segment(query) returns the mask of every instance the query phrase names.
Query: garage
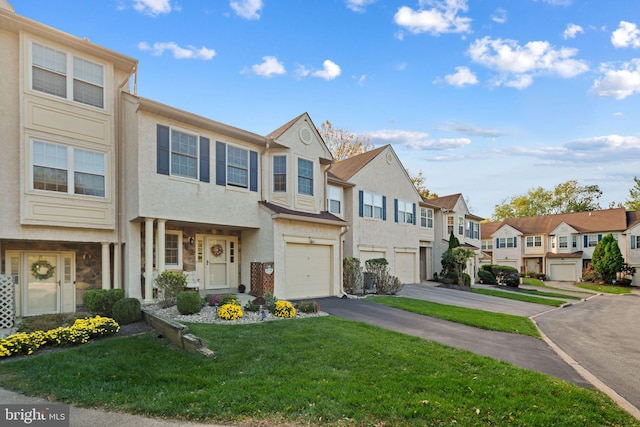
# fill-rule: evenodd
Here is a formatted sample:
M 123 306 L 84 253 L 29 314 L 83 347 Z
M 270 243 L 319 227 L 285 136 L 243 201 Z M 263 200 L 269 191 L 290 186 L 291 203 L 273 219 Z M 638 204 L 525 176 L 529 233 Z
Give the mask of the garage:
M 287 243 L 286 248 L 286 281 L 285 285 L 286 299 L 300 299 L 318 297 L 332 296 L 331 285 L 332 270 L 331 266 L 332 256 L 332 246 L 307 244 Z
M 360 259 L 361 265 L 364 269 L 365 265 L 365 261 L 372 259 L 385 258 L 386 260 L 386 252 L 382 251 L 360 250 Z
M 549 270 L 550 280 L 561 281 L 576 281 L 576 268 L 575 264 L 549 264 Z
M 415 283 L 416 281 L 415 275 L 416 269 L 416 252 L 395 252 L 395 267 L 393 271 L 392 270 L 392 275 L 398 277 L 402 283 Z

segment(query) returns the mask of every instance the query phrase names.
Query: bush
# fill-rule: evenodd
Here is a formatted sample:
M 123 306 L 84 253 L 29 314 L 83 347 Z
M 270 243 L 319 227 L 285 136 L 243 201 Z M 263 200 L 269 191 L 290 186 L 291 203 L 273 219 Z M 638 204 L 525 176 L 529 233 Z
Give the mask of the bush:
M 121 325 L 126 325 L 140 321 L 142 316 L 141 309 L 141 304 L 139 300 L 135 298 L 125 298 L 116 302 L 113 307 L 113 319 Z
M 370 276 L 376 293 L 382 295 L 395 295 L 404 286 L 397 277 L 389 275 L 388 262 L 385 258 L 369 259 L 365 263 L 366 269 Z
M 218 310 L 218 317 L 225 320 L 236 320 L 242 317 L 243 313 L 242 309 L 239 305 L 235 304 L 223 304 Z
M 463 273 L 464 281 L 464 285 L 468 287 L 471 287 L 471 278 L 469 274 L 465 273 Z
M 264 296 L 265 303 L 263 304 L 266 309 L 273 314 L 275 310 L 275 306 L 278 299 L 271 293 L 270 292 L 266 292 Z
M 112 309 L 114 304 L 118 301 L 124 298 L 124 289 L 114 289 L 104 290 L 90 290 L 85 293 L 83 300 L 86 308 L 91 314 L 106 317 L 112 317 Z
M 305 301 L 298 303 L 295 308 L 301 312 L 304 313 L 316 313 L 320 311 L 320 307 L 318 303 L 315 301 Z
M 202 308 L 202 300 L 198 292 L 180 292 L 177 296 L 176 305 L 178 310 L 180 314 L 185 315 L 195 314 L 200 312 Z
M 205 303 L 209 305 L 210 306 L 219 306 L 219 302 L 220 298 L 223 295 L 219 294 L 207 294 L 204 298 Z
M 175 273 L 167 271 L 164 271 L 154 280 L 158 288 L 158 296 L 160 300 L 160 305 L 164 308 L 170 307 L 176 304 L 177 295 L 185 290 L 187 283 L 187 275 L 180 273 Z
M 598 280 L 599 280 L 599 275 L 594 271 L 592 267 L 590 267 L 584 271 L 582 277 L 582 281 L 587 282 L 594 282 Z
M 496 284 L 496 278 L 490 270 L 482 269 L 478 271 L 478 275 L 482 284 Z
M 245 304 L 244 309 L 245 311 L 250 312 L 258 312 L 260 309 L 260 305 L 256 304 L 255 305 L 255 300 L 253 301 L 249 301 Z
M 240 304 L 235 294 L 225 294 L 221 295 L 219 299 L 218 304 L 220 306 L 227 304 L 231 304 L 240 305 Z
M 520 278 L 518 274 L 516 273 L 510 273 L 500 272 L 497 278 L 497 282 L 500 284 L 505 285 L 508 287 L 518 287 L 520 283 Z
M 79 313 L 68 313 L 46 314 L 23 318 L 17 328 L 17 332 L 28 333 L 39 331 L 46 331 L 62 327 L 68 327 L 74 324 L 77 319 L 87 318 L 91 316 L 89 313 L 77 312 Z
M 283 318 L 291 318 L 295 317 L 296 313 L 295 309 L 291 303 L 287 301 L 275 301 L 275 307 L 273 313 L 275 316 Z
M 343 284 L 344 292 L 351 294 L 362 294 L 364 290 L 364 278 L 359 259 L 352 257 L 347 257 L 343 259 Z

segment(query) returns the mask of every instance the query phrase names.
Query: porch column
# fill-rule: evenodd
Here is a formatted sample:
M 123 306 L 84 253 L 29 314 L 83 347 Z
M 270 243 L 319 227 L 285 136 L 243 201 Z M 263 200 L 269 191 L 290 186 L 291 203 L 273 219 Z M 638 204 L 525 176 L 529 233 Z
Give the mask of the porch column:
M 144 303 L 153 303 L 153 226 L 154 218 L 145 218 L 145 292 Z
M 158 263 L 157 268 L 158 274 L 159 274 L 165 271 L 165 229 L 166 219 L 158 219 L 157 224 L 157 230 L 158 234 L 157 243 Z
M 121 268 L 121 248 L 120 243 L 114 243 L 114 258 L 113 265 L 114 263 L 113 286 L 114 289 L 122 289 L 121 280 L 122 273 Z
M 110 244 L 102 241 L 102 254 L 101 258 L 102 266 L 101 265 L 102 273 L 102 289 L 111 289 L 110 259 Z

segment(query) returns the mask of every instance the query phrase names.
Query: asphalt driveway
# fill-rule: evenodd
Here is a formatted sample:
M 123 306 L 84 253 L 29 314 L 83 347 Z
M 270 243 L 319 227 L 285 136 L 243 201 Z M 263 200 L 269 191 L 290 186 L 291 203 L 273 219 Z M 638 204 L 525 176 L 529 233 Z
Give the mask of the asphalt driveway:
M 402 333 L 419 337 L 501 360 L 528 369 L 554 376 L 584 387 L 592 387 L 570 365 L 565 362 L 542 340 L 527 336 L 484 330 L 448 321 L 412 313 L 359 299 L 343 299 L 333 297 L 317 299 L 323 311 L 338 317 L 370 324 Z M 460 294 L 468 294 L 463 291 L 448 290 Z

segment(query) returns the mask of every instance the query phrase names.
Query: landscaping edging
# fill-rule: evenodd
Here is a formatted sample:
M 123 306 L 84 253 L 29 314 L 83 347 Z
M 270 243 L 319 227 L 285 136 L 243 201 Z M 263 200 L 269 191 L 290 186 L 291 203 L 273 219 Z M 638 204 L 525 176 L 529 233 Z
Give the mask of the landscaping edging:
M 190 333 L 188 327 L 175 321 L 158 316 L 148 311 L 143 307 L 142 312 L 143 318 L 147 323 L 164 337 L 168 339 L 171 343 L 184 350 L 190 353 L 202 355 L 206 357 L 215 357 L 215 352 L 204 346 L 200 338 Z

